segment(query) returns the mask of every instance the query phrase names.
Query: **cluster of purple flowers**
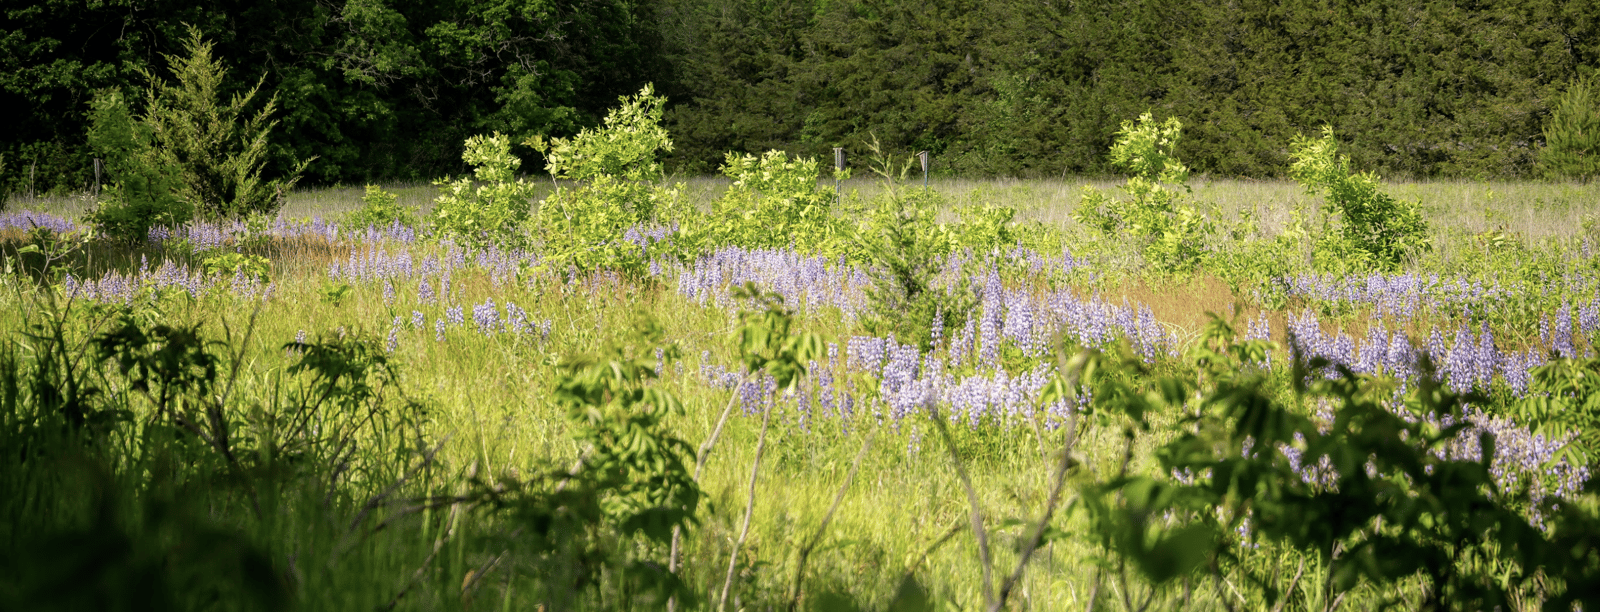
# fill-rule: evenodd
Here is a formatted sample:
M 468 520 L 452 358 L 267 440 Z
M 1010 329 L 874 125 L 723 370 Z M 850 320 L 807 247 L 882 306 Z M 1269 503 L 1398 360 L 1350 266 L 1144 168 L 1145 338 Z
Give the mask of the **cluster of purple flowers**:
M 1390 275 L 1374 273 L 1365 276 L 1345 277 L 1330 275 L 1308 274 L 1276 279 L 1276 286 L 1288 297 L 1297 297 L 1316 302 L 1368 307 L 1372 309 L 1372 316 L 1409 322 L 1421 313 L 1447 316 L 1470 315 L 1474 308 L 1482 311 L 1496 304 L 1522 304 L 1537 301 L 1547 295 L 1590 296 L 1588 303 L 1579 305 L 1580 332 L 1586 336 L 1600 328 L 1600 280 L 1577 275 L 1548 279 L 1541 283 L 1515 282 L 1507 286 L 1497 280 L 1486 285 L 1483 281 L 1463 278 L 1445 279 L 1436 274 L 1424 276 L 1412 273 Z M 1570 304 L 1564 304 L 1561 310 L 1571 316 Z
M 791 249 L 763 249 L 749 250 L 738 247 L 724 247 L 678 270 L 677 278 L 678 292 L 703 304 L 709 302 L 720 307 L 734 305 L 729 289 L 753 282 L 765 289 L 783 295 L 785 303 L 793 307 L 808 310 L 830 305 L 849 314 L 866 305 L 866 290 L 872 279 L 863 271 L 840 260 L 802 255 Z
M 318 216 L 308 220 L 292 220 L 280 215 L 262 229 L 263 235 L 276 239 L 313 239 L 332 243 L 339 242 L 374 244 L 384 242 L 414 243 L 417 238 L 416 230 L 396 221 L 386 226 L 370 226 L 363 228 L 343 228 Z M 149 242 L 163 242 L 171 240 L 183 240 L 189 242 L 196 251 L 235 245 L 239 238 L 248 234 L 251 229 L 241 221 L 197 221 L 177 228 L 155 227 L 150 229 L 147 238 Z
M 388 280 L 409 278 L 420 272 L 413 253 L 407 250 L 388 251 L 373 245 L 365 248 L 352 248 L 346 262 L 342 265 L 337 262 L 330 264 L 328 275 L 331 280 L 353 282 Z M 444 256 L 427 258 L 435 261 L 433 265 L 437 266 L 442 262 L 450 262 L 450 250 Z
M 506 302 L 503 309 L 497 306 L 493 298 L 488 298 L 483 302 L 472 306 L 473 329 L 481 335 L 488 337 L 503 333 L 509 333 L 519 337 L 538 337 L 541 341 L 548 340 L 552 327 L 551 319 L 534 322 L 528 312 L 512 302 Z M 464 326 L 466 319 L 464 308 L 460 306 L 446 308 L 444 315 L 435 321 L 436 340 L 443 341 L 446 328 Z M 419 311 L 413 311 L 412 328 L 422 328 L 425 316 Z M 402 327 L 403 320 L 397 317 L 395 327 Z
M 1320 322 L 1309 311 L 1288 320 L 1288 343 L 1291 349 L 1308 359 L 1318 357 L 1328 360 L 1332 366 L 1322 373 L 1330 378 L 1337 375 L 1332 365 L 1343 365 L 1357 373 L 1374 375 L 1385 374 L 1407 383 L 1416 381 L 1422 374 L 1417 368 L 1418 358 L 1425 353 L 1436 366 L 1439 375 L 1457 392 L 1490 390 L 1497 376 L 1517 395 L 1524 393 L 1531 379 L 1531 371 L 1545 363 L 1545 354 L 1538 346 L 1518 351 L 1501 349 L 1497 345 L 1492 331 L 1485 324 L 1475 331 L 1471 324 L 1463 323 L 1449 339 L 1437 328 L 1433 329 L 1425 344 L 1418 348 L 1401 329 L 1391 332 L 1376 324 L 1369 326 L 1367 336 L 1359 341 L 1342 332 L 1325 333 Z
M 244 275 L 241 270 L 230 278 L 206 274 L 166 259 L 157 267 L 151 268 L 148 259 L 141 257 L 141 266 L 130 273 L 111 271 L 97 278 L 83 279 L 67 274 L 62 281 L 62 290 L 67 297 L 109 303 L 129 304 L 141 296 L 178 289 L 193 297 L 199 297 L 211 288 L 225 282 L 232 293 L 244 297 L 263 296 L 270 292 L 271 286 L 262 284 L 259 278 Z
M 0 213 L 0 231 L 13 230 L 29 231 L 37 227 L 49 229 L 59 234 L 69 233 L 77 230 L 78 226 L 73 220 L 52 214 L 23 210 Z

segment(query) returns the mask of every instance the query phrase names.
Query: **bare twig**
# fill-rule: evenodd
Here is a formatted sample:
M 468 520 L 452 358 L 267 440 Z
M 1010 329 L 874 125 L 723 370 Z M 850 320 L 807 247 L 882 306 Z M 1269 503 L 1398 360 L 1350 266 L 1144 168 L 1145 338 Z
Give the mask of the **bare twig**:
M 945 533 L 926 548 L 907 568 L 905 572 L 906 577 L 912 576 L 922 563 L 930 556 L 957 534 L 964 529 L 961 521 L 957 519 Z
M 1057 466 L 1052 487 L 1043 513 L 1025 544 L 1016 566 L 1011 575 L 1003 581 L 994 604 L 990 607 L 991 612 L 997 612 L 1003 608 L 1012 590 L 1020 580 L 1027 565 L 1042 539 L 1060 499 L 1066 480 L 1066 475 L 1072 464 L 1071 452 L 1075 445 L 1075 435 L 1077 414 L 1075 410 L 1069 418 L 1066 428 L 1068 432 L 1068 439 L 1061 453 L 1061 459 Z
M 694 480 L 698 482 L 703 469 L 722 432 L 734 406 L 740 397 L 737 391 L 738 384 L 742 384 L 751 377 L 748 373 L 735 387 L 735 392 L 731 394 L 726 406 L 712 432 L 702 444 L 697 451 L 696 463 L 693 475 Z M 675 574 L 678 570 L 678 565 L 681 549 L 682 525 L 673 525 L 669 555 L 668 571 Z M 676 612 L 677 606 L 677 598 L 675 594 L 667 600 L 667 612 Z
M 931 420 L 939 431 L 951 456 L 959 478 L 968 498 L 970 509 L 971 528 L 977 541 L 979 556 L 983 574 L 981 587 L 986 609 L 994 609 L 996 600 L 993 590 L 993 576 L 992 561 L 987 536 L 983 524 L 980 504 L 970 478 L 960 458 L 955 442 L 943 420 L 939 415 L 936 407 L 930 404 L 927 408 Z
M 1088 595 L 1088 604 L 1085 612 L 1094 612 L 1096 602 L 1101 584 L 1101 573 L 1099 568 L 1093 569 L 1093 576 L 1091 580 L 1091 588 Z
M 788 610 L 792 612 L 797 609 L 801 594 L 807 558 L 816 545 L 820 542 L 826 529 L 858 471 L 860 465 L 880 427 L 875 426 L 867 435 L 844 481 L 839 488 L 829 509 L 813 535 L 801 548 L 799 552 L 792 592 Z
M 719 612 L 725 610 L 733 579 L 739 550 L 747 538 L 754 509 L 756 486 L 759 467 L 764 448 L 766 436 L 770 422 L 772 407 L 775 402 L 770 402 L 766 407 L 755 456 L 752 466 L 747 505 L 740 534 L 732 550 L 723 588 L 719 600 L 718 608 Z
M 1281 612 L 1292 595 L 1303 573 L 1305 567 L 1306 561 L 1305 557 L 1301 557 L 1297 570 L 1281 600 L 1273 607 L 1273 612 Z
M 1235 608 L 1227 594 L 1223 589 L 1223 580 L 1220 572 L 1217 568 L 1213 567 L 1211 574 L 1216 589 L 1218 593 L 1218 601 L 1222 603 L 1225 609 L 1229 612 L 1235 612 Z
M 736 391 L 730 397 L 719 419 L 712 432 L 702 444 L 697 451 L 696 463 L 693 478 L 698 481 L 710 454 L 719 438 L 735 404 L 740 397 Z M 676 572 L 677 568 L 680 539 L 680 527 L 674 525 L 668 568 L 670 572 Z M 669 610 L 673 609 L 675 600 L 669 600 Z M 749 378 L 748 374 L 740 383 Z
M 406 585 L 394 596 L 384 609 L 389 610 L 395 609 L 402 598 L 426 575 L 426 571 L 441 550 L 449 535 L 442 530 L 437 537 L 429 554 L 408 581 Z M 453 523 L 456 514 L 459 510 L 459 504 L 451 504 L 451 516 L 449 520 Z
M 437 453 L 449 440 L 450 436 L 448 434 L 431 449 L 425 453 L 417 465 L 407 470 L 402 476 L 387 487 L 380 493 L 370 498 L 348 527 L 347 532 L 353 532 L 365 519 L 370 512 L 380 506 L 402 486 L 420 471 L 432 463 Z
M 490 559 L 468 574 L 463 581 L 461 597 L 464 605 L 470 607 L 470 603 L 476 591 L 481 584 L 484 577 L 498 567 L 509 553 L 509 549 L 504 551 Z

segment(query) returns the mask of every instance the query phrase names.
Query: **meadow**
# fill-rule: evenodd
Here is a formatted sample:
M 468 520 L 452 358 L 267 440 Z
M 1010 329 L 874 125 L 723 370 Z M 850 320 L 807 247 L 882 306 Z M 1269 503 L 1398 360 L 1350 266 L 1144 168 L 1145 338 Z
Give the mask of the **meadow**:
M 1600 520 L 1592 484 L 1600 327 L 1600 185 L 1570 183 L 1424 182 L 1381 184 L 1390 201 L 1415 202 L 1426 227 L 1396 260 L 1371 259 L 1333 238 L 1356 217 L 1296 181 L 1211 180 L 1162 173 L 1155 196 L 1122 179 L 918 181 L 878 155 L 879 177 L 833 181 L 782 155 L 748 159 L 728 176 L 610 182 L 604 175 L 539 177 L 292 191 L 275 216 L 155 228 L 133 245 L 89 237 L 91 197 L 12 200 L 0 219 L 3 248 L 0 480 L 0 602 L 21 609 L 625 609 L 734 610 L 1557 609 L 1594 606 Z M 451 230 L 451 196 L 493 210 L 500 187 L 539 207 L 501 225 Z M 581 212 L 646 201 L 655 209 L 580 226 Z M 562 242 L 592 229 L 601 239 Z

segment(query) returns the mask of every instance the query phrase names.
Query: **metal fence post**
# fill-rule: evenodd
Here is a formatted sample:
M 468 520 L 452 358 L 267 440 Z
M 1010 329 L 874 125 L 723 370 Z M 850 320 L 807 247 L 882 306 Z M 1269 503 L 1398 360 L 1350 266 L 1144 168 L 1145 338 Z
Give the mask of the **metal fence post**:
M 924 150 L 917 154 L 920 161 L 921 167 L 924 174 L 924 188 L 928 188 L 928 178 L 930 167 L 930 156 L 928 151 Z

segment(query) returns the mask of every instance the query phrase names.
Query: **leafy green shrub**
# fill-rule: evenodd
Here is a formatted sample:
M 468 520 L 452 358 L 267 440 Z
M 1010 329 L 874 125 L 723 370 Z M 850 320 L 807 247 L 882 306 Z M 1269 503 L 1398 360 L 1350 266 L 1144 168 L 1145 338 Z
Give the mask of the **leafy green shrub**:
M 1572 464 L 1587 465 L 1592 471 L 1600 467 L 1600 357 L 1581 359 L 1559 359 L 1534 370 L 1529 393 L 1517 403 L 1517 420 L 1530 426 L 1535 431 L 1551 441 L 1571 437 L 1550 460 L 1555 461 L 1565 458 Z
M 875 162 L 871 170 L 884 180 L 881 195 L 856 215 L 862 220 L 855 232 L 850 258 L 874 270 L 874 283 L 867 291 L 872 309 L 863 320 L 868 331 L 879 336 L 893 334 L 902 342 L 917 343 L 926 349 L 930 344 L 934 325 L 942 320 L 941 337 L 950 337 L 951 330 L 960 328 L 976 305 L 976 299 L 964 275 L 952 286 L 942 286 L 939 277 L 947 259 L 954 251 L 956 234 L 947 224 L 937 221 L 944 202 L 937 192 L 921 188 L 905 188 L 901 183 L 915 159 L 909 160 L 897 170 L 889 156 L 881 153 L 877 144 L 872 143 Z
M 245 93 L 233 95 L 225 104 L 220 101 L 221 89 L 226 78 L 226 68 L 212 56 L 213 44 L 203 40 L 199 30 L 191 26 L 184 46 L 188 57 L 165 56 L 176 81 L 174 85 L 143 70 L 139 73 L 151 83 L 142 122 L 151 129 L 152 143 L 166 165 L 178 169 L 181 180 L 180 197 L 192 205 L 201 216 L 215 218 L 239 218 L 252 213 L 271 214 L 281 205 L 284 193 L 293 188 L 310 159 L 299 164 L 286 178 L 268 181 L 260 177 L 268 151 L 269 137 L 277 122 L 267 120 L 276 109 L 276 96 L 270 97 L 264 106 L 249 119 L 243 116 L 258 92 L 265 77 Z
M 1269 308 L 1278 309 L 1285 306 L 1287 298 L 1283 286 L 1269 282 L 1289 275 L 1305 262 L 1309 241 L 1309 235 L 1297 211 L 1291 211 L 1292 220 L 1281 232 L 1270 237 L 1263 236 L 1253 210 L 1244 210 L 1239 222 L 1228 228 L 1230 243 L 1227 248 L 1217 249 L 1206 256 L 1205 268 L 1226 282 L 1235 296 L 1255 292 Z
M 208 275 L 217 275 L 229 277 L 242 274 L 246 278 L 258 280 L 263 283 L 270 282 L 271 261 L 264 257 L 236 252 L 226 252 L 206 256 L 201 263 L 202 268 Z
M 146 241 L 151 227 L 183 225 L 193 217 L 193 206 L 177 197 L 182 185 L 178 169 L 152 147 L 152 127 L 133 119 L 120 92 L 106 92 L 95 98 L 91 105 L 91 127 L 88 133 L 89 142 L 103 157 L 112 182 L 102 193 L 102 199 L 86 217 L 101 235 L 120 242 L 136 243 Z
M 1133 173 L 1122 189 L 1129 199 L 1117 200 L 1090 186 L 1084 186 L 1081 203 L 1073 218 L 1110 238 L 1129 236 L 1137 243 L 1147 263 L 1162 272 L 1188 272 L 1200 262 L 1203 239 L 1214 231 L 1213 224 L 1199 208 L 1184 202 L 1191 190 L 1186 184 L 1189 171 L 1173 154 L 1181 132 L 1182 122 L 1172 117 L 1158 124 L 1150 113 L 1144 113 L 1136 122 L 1124 121 L 1109 155 L 1111 163 Z
M 703 225 L 712 243 L 750 248 L 778 248 L 792 245 L 801 252 L 816 253 L 839 236 L 839 227 L 832 214 L 833 195 L 818 186 L 818 164 L 815 159 L 797 158 L 790 160 L 785 153 L 773 150 L 760 156 L 728 154 L 721 173 L 734 180 L 730 189 L 713 204 L 713 211 Z
M 550 469 L 525 480 L 507 474 L 490 483 L 474 477 L 475 489 L 491 506 L 507 512 L 518 522 L 519 555 L 533 564 L 534 573 L 547 591 L 538 595 L 558 609 L 582 609 L 568 600 L 598 590 L 601 598 L 618 597 L 661 604 L 669 597 L 688 594 L 675 574 L 663 570 L 655 557 L 676 531 L 694 525 L 703 494 L 685 462 L 694 449 L 674 433 L 667 420 L 685 411 L 675 395 L 654 381 L 658 361 L 648 348 L 661 345 L 665 334 L 655 320 L 645 317 L 633 326 L 636 345 L 610 344 L 599 354 L 565 362 L 555 386 L 555 398 L 566 410 L 575 441 L 582 447 L 579 464 L 571 470 Z M 662 359 L 677 359 L 676 346 L 665 346 Z
M 442 188 L 432 215 L 432 225 L 438 236 L 452 238 L 469 248 L 479 249 L 491 246 L 514 247 L 524 243 L 523 225 L 530 217 L 531 199 L 536 187 L 514 175 L 522 161 L 511 153 L 510 138 L 497 132 L 489 136 L 473 136 L 466 141 L 462 159 L 474 167 L 474 180 L 466 177 L 453 181 L 436 181 Z M 369 187 L 368 198 L 375 197 Z
M 418 224 L 415 212 L 410 208 L 397 204 L 398 196 L 375 185 L 366 185 L 362 207 L 346 215 L 343 221 L 344 226 L 351 229 L 374 227 L 387 227 L 397 222 L 408 227 L 414 227 Z
M 558 138 L 547 143 L 538 138 L 529 142 L 547 155 L 547 168 L 553 178 L 579 182 L 574 188 L 560 188 L 541 203 L 537 221 L 538 234 L 546 264 L 561 270 L 571 266 L 583 270 L 605 267 L 640 273 L 646 265 L 644 248 L 623 238 L 625 231 L 657 220 L 657 212 L 675 205 L 678 191 L 656 184 L 662 179 L 662 167 L 655 155 L 673 147 L 666 131 L 660 124 L 666 100 L 647 85 L 635 96 L 621 98 L 621 105 L 609 113 L 600 129 L 586 129 L 570 139 Z
M 1293 159 L 1289 173 L 1292 178 L 1303 185 L 1309 195 L 1324 194 L 1325 230 L 1337 219 L 1337 231 L 1325 231 L 1316 246 L 1315 256 L 1319 268 L 1336 270 L 1397 269 L 1406 253 L 1429 248 L 1428 227 L 1419 202 L 1400 200 L 1381 191 L 1378 177 L 1372 173 L 1352 173 L 1348 157 L 1339 158 L 1331 126 L 1324 127 L 1322 138 L 1297 137 L 1292 143 Z
M 1480 459 L 1445 458 L 1440 452 L 1466 431 L 1465 406 L 1487 399 L 1477 395 L 1458 395 L 1436 382 L 1426 360 L 1420 365 L 1427 374 L 1396 403 L 1392 381 L 1360 376 L 1341 366 L 1337 379 L 1309 374 L 1327 365 L 1320 359 L 1294 366 L 1291 398 L 1285 401 L 1261 364 L 1274 347 L 1267 341 L 1236 342 L 1233 328 L 1215 317 L 1188 356 L 1189 374 L 1149 377 L 1136 357 L 1105 357 L 1089 351 L 1075 361 L 1074 375 L 1099 408 L 1118 411 L 1126 424 L 1125 467 L 1137 436 L 1144 432 L 1159 440 L 1160 475 L 1118 474 L 1084 486 L 1082 506 L 1102 547 L 1158 585 L 1170 585 L 1208 574 L 1219 582 L 1224 568 L 1251 576 L 1238 584 L 1258 584 L 1269 607 L 1302 598 L 1313 609 L 1328 609 L 1362 583 L 1378 587 L 1386 598 L 1399 593 L 1395 585 L 1421 579 L 1419 609 L 1493 609 L 1534 594 L 1554 599 L 1545 609 L 1568 609 L 1575 598 L 1592 606 L 1594 577 L 1593 500 L 1547 501 L 1548 532 L 1539 530 L 1521 512 L 1525 495 L 1499 489 L 1491 472 L 1496 444 L 1493 433 L 1479 433 Z M 1315 579 L 1291 582 L 1286 593 L 1267 583 L 1245 559 L 1272 549 L 1291 553 Z M 1331 406 L 1331 421 L 1320 423 L 1303 413 L 1305 405 Z
M 1592 79 L 1580 79 L 1573 82 L 1560 97 L 1543 130 L 1545 145 L 1540 151 L 1540 162 L 1546 172 L 1552 176 L 1577 178 L 1587 181 L 1600 174 L 1600 100 L 1596 99 Z

